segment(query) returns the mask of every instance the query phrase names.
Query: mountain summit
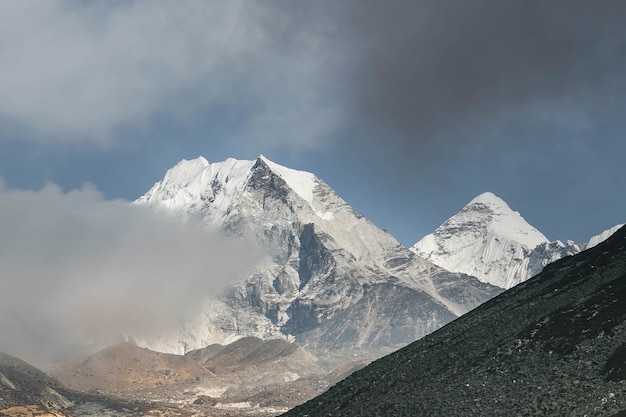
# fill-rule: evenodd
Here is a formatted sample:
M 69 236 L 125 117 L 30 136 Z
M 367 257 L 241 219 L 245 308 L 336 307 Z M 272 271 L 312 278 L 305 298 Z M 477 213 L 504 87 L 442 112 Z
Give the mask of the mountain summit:
M 399 347 L 431 332 L 499 293 L 500 289 L 463 274 L 449 272 L 414 254 L 390 235 L 356 212 L 327 185 L 313 174 L 286 168 L 260 155 L 256 160 L 229 160 L 210 164 L 203 158 L 180 162 L 135 203 L 168 211 L 177 216 L 190 216 L 201 219 L 202 223 L 228 236 L 252 239 L 268 252 L 267 259 L 218 301 L 208 305 L 203 315 L 169 339 L 149 344 L 157 350 L 180 352 L 244 336 L 291 338 L 312 349 Z
M 475 276 L 482 281 L 503 288 L 509 288 L 539 273 L 545 265 L 557 259 L 580 252 L 582 246 L 569 241 L 565 244 L 559 241 L 551 242 L 538 230 L 526 222 L 518 212 L 514 211 L 501 199 L 492 193 L 486 192 L 473 199 L 459 212 L 446 221 L 431 234 L 427 235 L 411 248 L 415 253 L 450 271 L 460 272 Z

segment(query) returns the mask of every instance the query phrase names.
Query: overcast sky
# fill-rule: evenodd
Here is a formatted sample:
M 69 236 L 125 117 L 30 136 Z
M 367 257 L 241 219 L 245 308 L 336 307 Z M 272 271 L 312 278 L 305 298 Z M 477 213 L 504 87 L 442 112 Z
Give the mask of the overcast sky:
M 355 208 L 408 246 L 433 230 L 475 196 L 489 190 L 500 196 L 551 239 L 582 241 L 626 219 L 626 139 L 626 1 L 581 0 L 355 1 L 189 1 L 141 0 L 121 2 L 50 0 L 0 2 L 0 172 L 5 190 L 0 198 L 2 221 L 12 225 L 13 215 L 40 217 L 37 211 L 8 210 L 1 200 L 29 191 L 44 212 L 46 199 L 56 199 L 58 207 L 67 207 L 75 197 L 85 195 L 94 207 L 137 199 L 176 162 L 201 155 L 214 162 L 231 157 L 250 160 L 262 154 L 283 165 L 316 173 Z M 118 211 L 114 231 L 125 224 Z M 47 215 L 63 216 L 61 209 Z M 85 228 L 98 235 L 104 230 Z

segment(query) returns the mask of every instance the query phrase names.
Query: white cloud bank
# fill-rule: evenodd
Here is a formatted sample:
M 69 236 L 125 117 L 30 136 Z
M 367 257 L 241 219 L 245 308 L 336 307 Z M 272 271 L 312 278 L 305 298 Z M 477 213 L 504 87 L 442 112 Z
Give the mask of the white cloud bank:
M 84 348 L 89 343 L 108 343 L 124 334 L 153 335 L 168 331 L 199 312 L 203 300 L 249 273 L 261 254 L 250 245 L 225 239 L 211 234 L 203 227 L 175 223 L 143 208 L 131 206 L 126 201 L 104 201 L 96 190 L 88 187 L 65 194 L 52 184 L 37 192 L 0 190 L 0 349 L 36 363 L 41 363 Z
M 182 123 L 205 115 L 213 109 L 225 108 L 238 114 L 238 131 L 231 138 L 273 145 L 314 146 L 336 122 L 336 109 L 324 95 L 320 82 L 329 66 L 328 48 L 320 48 L 321 32 L 294 29 L 294 22 L 279 13 L 281 7 L 237 0 L 207 2 L 199 0 L 138 0 L 119 2 L 84 2 L 69 0 L 30 1 L 0 2 L 0 119 L 4 135 L 51 145 L 96 145 L 106 147 L 118 144 L 121 132 L 137 132 L 159 119 L 173 120 Z

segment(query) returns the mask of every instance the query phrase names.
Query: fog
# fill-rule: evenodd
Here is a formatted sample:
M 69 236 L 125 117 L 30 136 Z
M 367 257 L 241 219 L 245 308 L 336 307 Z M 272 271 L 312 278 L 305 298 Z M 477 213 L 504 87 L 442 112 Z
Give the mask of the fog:
M 181 223 L 143 208 L 132 206 L 126 201 L 105 201 L 97 190 L 89 186 L 65 193 L 53 184 L 38 191 L 0 190 L 0 350 L 39 364 L 120 340 L 123 335 L 144 337 L 157 336 L 192 318 L 198 312 L 203 300 L 218 293 L 226 285 L 242 278 L 260 258 L 260 252 L 247 242 L 227 240 L 197 224 Z

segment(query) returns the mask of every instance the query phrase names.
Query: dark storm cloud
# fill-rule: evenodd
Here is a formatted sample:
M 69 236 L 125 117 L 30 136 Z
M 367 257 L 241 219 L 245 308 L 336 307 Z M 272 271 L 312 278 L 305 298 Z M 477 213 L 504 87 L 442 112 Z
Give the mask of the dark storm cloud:
M 455 129 L 477 122 L 484 122 L 483 118 L 517 119 L 517 128 L 523 129 L 537 121 L 535 106 L 562 106 L 564 114 L 573 113 L 593 120 L 601 116 L 595 109 L 616 111 L 626 89 L 622 79 L 626 69 L 626 3 L 619 1 L 545 1 L 491 0 L 447 1 L 361 1 L 352 3 L 347 11 L 347 24 L 343 42 L 352 48 L 353 57 L 351 95 L 348 99 L 355 123 L 370 126 L 372 143 L 387 146 L 400 145 L 402 151 L 420 151 L 420 145 L 438 146 L 434 142 L 448 140 L 457 144 L 485 141 L 472 133 L 459 134 Z M 500 141 L 520 139 L 509 131 Z M 569 118 L 564 124 L 573 123 Z

